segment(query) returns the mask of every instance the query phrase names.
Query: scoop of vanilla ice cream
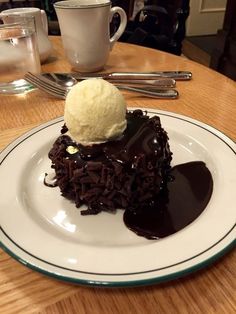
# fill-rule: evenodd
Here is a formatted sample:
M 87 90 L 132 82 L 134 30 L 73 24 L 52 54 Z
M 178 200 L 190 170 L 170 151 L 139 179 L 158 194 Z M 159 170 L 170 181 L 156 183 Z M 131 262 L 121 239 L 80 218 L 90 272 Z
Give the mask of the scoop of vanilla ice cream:
M 102 79 L 89 79 L 80 82 L 73 86 L 66 97 L 64 117 L 65 123 L 69 131 L 69 134 L 73 140 L 84 145 L 89 145 L 106 141 L 117 137 L 123 133 L 127 126 L 126 115 L 126 103 L 123 96 L 115 86 L 108 82 Z

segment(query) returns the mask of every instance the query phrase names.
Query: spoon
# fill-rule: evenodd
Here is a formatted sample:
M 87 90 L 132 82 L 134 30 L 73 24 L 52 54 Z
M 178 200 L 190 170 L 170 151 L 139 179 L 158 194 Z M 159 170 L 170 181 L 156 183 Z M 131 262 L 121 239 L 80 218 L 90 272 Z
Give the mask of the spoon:
M 44 73 L 42 74 L 45 78 L 49 79 L 58 84 L 65 87 L 71 87 L 77 83 L 78 82 L 74 77 L 69 74 L 55 73 Z

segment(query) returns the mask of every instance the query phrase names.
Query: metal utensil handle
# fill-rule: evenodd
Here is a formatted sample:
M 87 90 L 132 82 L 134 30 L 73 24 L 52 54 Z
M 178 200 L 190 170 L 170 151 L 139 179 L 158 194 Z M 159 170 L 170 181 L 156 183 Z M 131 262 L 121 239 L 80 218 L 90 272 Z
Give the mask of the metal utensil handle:
M 125 80 L 114 79 L 113 78 L 112 83 L 117 84 L 117 83 L 121 84 L 125 82 L 126 83 L 129 85 L 134 85 L 142 87 L 149 87 L 147 86 L 153 87 L 157 87 L 161 89 L 164 88 L 174 88 L 176 85 L 176 81 L 173 79 L 168 79 L 170 78 L 164 79 L 166 78 L 159 78 L 161 79 L 151 80 L 129 80 L 128 82 Z
M 188 71 L 164 71 L 164 73 L 163 71 L 161 75 L 161 72 L 153 72 L 155 75 L 155 73 L 159 73 L 164 79 L 164 77 L 167 78 L 171 78 L 177 80 L 191 80 L 192 78 L 192 73 Z
M 112 79 L 131 79 L 136 80 L 143 79 L 148 80 L 152 79 L 154 80 L 158 78 L 171 78 L 177 80 L 189 80 L 193 77 L 191 72 L 179 71 L 165 71 L 161 72 L 157 71 L 159 72 L 149 72 L 151 73 L 139 72 L 115 72 L 108 74 L 107 78 Z
M 121 72 L 99 73 L 91 73 L 85 74 L 71 73 L 74 78 L 78 79 L 99 78 L 107 79 L 111 80 L 115 79 L 116 80 L 120 79 L 125 80 L 153 80 L 163 78 L 172 78 L 176 80 L 190 80 L 192 77 L 192 73 L 188 71 L 157 71 L 155 72 Z
M 120 89 L 134 92 L 139 93 L 146 96 L 154 98 L 160 98 L 164 99 L 166 98 L 170 99 L 174 99 L 178 98 L 178 91 L 173 89 L 160 90 L 152 88 L 139 88 L 122 85 L 116 86 Z

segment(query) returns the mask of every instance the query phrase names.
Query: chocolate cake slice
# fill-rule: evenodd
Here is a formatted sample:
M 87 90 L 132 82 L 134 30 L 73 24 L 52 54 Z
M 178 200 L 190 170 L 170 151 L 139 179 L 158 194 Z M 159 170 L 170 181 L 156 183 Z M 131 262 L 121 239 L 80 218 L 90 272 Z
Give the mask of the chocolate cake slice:
M 114 140 L 99 144 L 94 144 L 90 146 L 84 146 L 75 142 L 67 134 L 67 127 L 64 125 L 61 132 L 62 134 L 55 142 L 49 153 L 49 157 L 52 162 L 52 168 L 55 169 L 56 177 L 56 182 L 60 189 L 63 196 L 73 201 L 79 207 L 84 204 L 87 205 L 87 210 L 80 212 L 83 214 L 96 214 L 102 211 L 112 211 L 119 208 L 134 211 L 150 203 L 166 183 L 172 157 L 169 146 L 167 134 L 161 126 L 160 118 L 158 116 L 150 117 L 144 112 L 140 110 L 134 110 L 126 113 L 127 122 L 127 128 L 120 137 Z

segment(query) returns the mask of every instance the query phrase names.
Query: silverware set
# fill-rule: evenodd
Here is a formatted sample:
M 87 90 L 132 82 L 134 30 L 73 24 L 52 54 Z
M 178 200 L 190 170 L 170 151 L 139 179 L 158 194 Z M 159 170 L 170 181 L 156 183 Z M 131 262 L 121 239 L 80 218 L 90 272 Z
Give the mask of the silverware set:
M 71 87 L 79 81 L 90 78 L 102 78 L 111 82 L 121 90 L 132 92 L 153 98 L 168 99 L 176 99 L 179 95 L 177 90 L 173 89 L 176 85 L 176 80 L 190 80 L 192 76 L 191 72 L 178 71 L 167 72 L 122 72 L 100 73 L 92 73 L 84 75 L 76 73 L 49 73 L 35 74 L 28 72 L 24 77 L 24 79 L 35 87 L 57 98 L 65 99 L 67 94 Z

